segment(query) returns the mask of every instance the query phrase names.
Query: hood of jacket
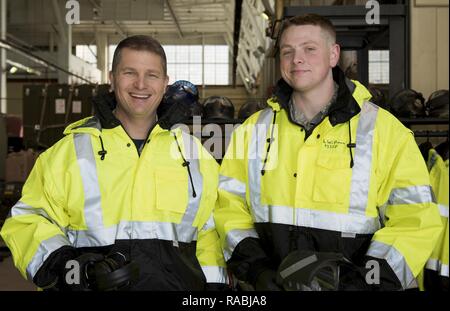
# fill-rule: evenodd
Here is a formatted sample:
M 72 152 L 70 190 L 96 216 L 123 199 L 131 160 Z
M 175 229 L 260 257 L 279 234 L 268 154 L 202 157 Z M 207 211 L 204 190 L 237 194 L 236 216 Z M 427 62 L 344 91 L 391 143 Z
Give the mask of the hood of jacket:
M 371 96 L 370 92 L 360 83 L 357 81 L 348 79 L 340 68 L 337 65 L 332 71 L 334 80 L 339 86 L 337 98 L 335 102 L 330 106 L 328 115 L 332 126 L 346 122 L 361 111 L 361 106 L 364 101 L 370 100 Z M 269 99 L 268 103 L 271 108 L 276 111 L 283 109 L 289 111 L 288 106 L 293 90 L 282 77 L 277 83 L 273 96 Z M 290 113 L 287 113 L 288 116 L 292 123 Z

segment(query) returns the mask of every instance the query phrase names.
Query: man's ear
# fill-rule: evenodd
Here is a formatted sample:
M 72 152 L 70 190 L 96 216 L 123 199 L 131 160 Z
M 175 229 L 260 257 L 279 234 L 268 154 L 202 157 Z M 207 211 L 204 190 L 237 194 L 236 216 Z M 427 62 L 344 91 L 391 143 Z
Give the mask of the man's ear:
M 114 75 L 112 71 L 109 71 L 109 78 L 110 86 L 112 87 L 110 87 L 113 92 L 114 90 Z
M 165 88 L 166 90 L 169 82 L 169 77 L 170 76 L 166 75 L 165 80 Z
M 340 56 L 340 45 L 333 43 L 330 49 L 330 64 L 333 69 L 338 63 Z

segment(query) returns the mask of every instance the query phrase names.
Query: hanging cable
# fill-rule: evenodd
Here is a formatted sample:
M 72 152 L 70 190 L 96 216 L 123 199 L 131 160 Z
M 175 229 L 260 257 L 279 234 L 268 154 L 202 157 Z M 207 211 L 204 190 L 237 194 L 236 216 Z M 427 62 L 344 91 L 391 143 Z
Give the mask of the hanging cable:
M 99 136 L 101 145 L 101 151 L 98 152 L 98 155 L 100 155 L 100 159 L 103 161 L 105 158 L 105 154 L 106 156 L 107 152 L 104 148 L 104 146 L 103 141 L 101 136 Z
M 178 141 L 175 133 L 172 134 L 175 136 L 173 136 L 176 142 L 178 149 L 183 160 L 183 162 L 182 166 L 187 168 L 188 173 L 190 180 L 191 185 L 192 187 L 192 191 L 193 191 L 192 195 L 195 199 L 196 195 L 197 197 L 194 185 L 193 180 L 190 169 L 190 162 L 185 159 L 181 150 L 181 148 Z
M 352 143 L 351 130 L 350 120 L 348 121 L 349 137 L 349 143 L 347 145 L 348 149 L 349 147 L 350 157 L 350 168 L 353 168 L 354 164 L 353 157 L 352 148 L 354 148 L 356 147 L 356 143 Z
M 271 132 L 270 138 L 267 139 L 268 146 L 266 152 L 264 160 L 262 169 L 261 170 L 261 174 L 263 177 L 265 173 L 265 169 L 268 158 L 268 156 L 270 149 L 271 145 L 274 140 L 273 136 L 274 132 L 275 125 L 276 119 L 276 111 L 273 111 L 274 113 Z

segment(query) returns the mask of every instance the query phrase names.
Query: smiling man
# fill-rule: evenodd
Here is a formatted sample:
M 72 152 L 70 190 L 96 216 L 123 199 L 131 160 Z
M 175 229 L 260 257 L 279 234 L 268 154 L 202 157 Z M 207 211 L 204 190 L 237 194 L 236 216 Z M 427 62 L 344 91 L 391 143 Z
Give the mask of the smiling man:
M 332 252 L 336 258 L 344 257 L 353 264 L 351 269 L 341 270 L 336 288 L 342 290 L 396 290 L 413 288 L 417 285 L 415 279 L 427 260 L 442 229 L 438 209 L 433 198 L 427 169 L 411 132 L 388 112 L 370 102 L 370 92 L 357 81 L 348 79 L 337 65 L 340 52 L 332 22 L 320 16 L 312 14 L 290 18 L 284 21 L 279 35 L 280 79 L 273 97 L 268 100 L 269 108 L 256 113 L 234 132 L 220 170 L 219 205 L 214 214 L 229 269 L 241 280 L 249 283 L 259 290 L 281 290 L 284 269 L 276 282 L 276 272 L 283 260 L 298 251 L 312 252 L 314 258 L 325 258 Z M 305 265 L 305 260 L 292 265 L 293 273 Z M 235 155 L 245 154 L 244 158 Z
M 218 164 L 195 138 L 179 129 L 163 129 L 157 122 L 157 110 L 168 82 L 165 53 L 159 42 L 148 36 L 132 36 L 121 41 L 115 51 L 110 78 L 114 92 L 94 100 L 95 116 L 78 121 L 66 128 L 65 137 L 41 154 L 24 186 L 22 198 L 13 208 L 1 231 L 1 235 L 12 252 L 15 264 L 24 276 L 41 288 L 52 290 L 212 290 L 225 288 L 226 279 L 225 265 L 212 215 L 217 195 Z

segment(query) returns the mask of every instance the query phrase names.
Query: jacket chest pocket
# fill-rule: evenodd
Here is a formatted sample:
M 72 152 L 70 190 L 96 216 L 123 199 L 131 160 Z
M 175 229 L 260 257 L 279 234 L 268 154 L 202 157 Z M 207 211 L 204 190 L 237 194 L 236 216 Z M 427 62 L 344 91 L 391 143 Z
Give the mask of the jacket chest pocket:
M 187 172 L 182 170 L 168 169 L 159 169 L 155 171 L 156 203 L 156 208 L 163 211 L 179 213 L 184 213 L 186 209 L 188 201 L 188 179 Z
M 350 186 L 352 171 L 350 167 L 350 156 L 342 153 L 321 152 L 316 162 L 314 177 L 313 200 L 316 202 L 339 203 L 343 203 L 349 198 Z

